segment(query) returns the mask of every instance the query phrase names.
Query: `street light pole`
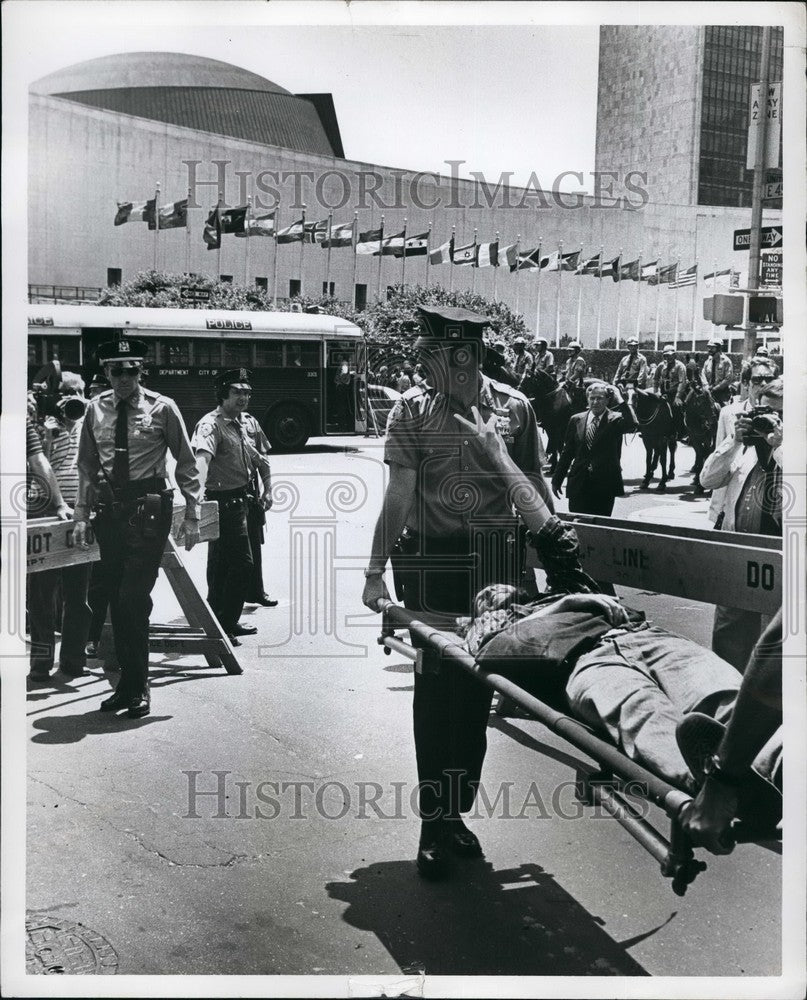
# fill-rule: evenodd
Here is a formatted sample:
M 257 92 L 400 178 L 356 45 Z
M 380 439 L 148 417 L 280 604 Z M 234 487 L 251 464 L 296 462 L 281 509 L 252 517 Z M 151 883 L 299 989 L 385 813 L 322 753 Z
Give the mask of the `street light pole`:
M 762 30 L 762 41 L 760 67 L 760 119 L 756 134 L 752 195 L 752 206 L 750 234 L 748 286 L 752 291 L 759 288 L 762 211 L 762 195 L 766 169 L 765 158 L 767 142 L 768 116 L 768 96 L 770 65 L 771 35 L 771 26 L 764 26 Z M 744 353 L 748 357 L 753 356 L 756 340 L 756 326 L 749 321 L 746 314 L 744 328 Z

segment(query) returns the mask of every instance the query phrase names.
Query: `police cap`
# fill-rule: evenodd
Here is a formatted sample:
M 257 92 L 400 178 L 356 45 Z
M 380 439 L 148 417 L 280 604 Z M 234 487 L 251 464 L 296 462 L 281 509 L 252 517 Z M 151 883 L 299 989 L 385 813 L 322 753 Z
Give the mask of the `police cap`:
M 755 357 L 760 357 L 769 358 L 769 351 L 767 347 L 763 346 L 756 347 Z
M 418 311 L 422 329 L 415 345 L 416 348 L 427 342 L 438 342 L 451 343 L 461 341 L 474 341 L 481 344 L 483 331 L 490 323 L 489 318 L 465 309 L 456 307 L 431 307 L 419 306 Z
M 115 340 L 100 345 L 98 349 L 98 357 L 101 365 L 116 363 L 129 363 L 133 367 L 139 365 L 145 359 L 147 352 L 147 344 L 142 340 L 121 336 Z
M 674 355 L 677 353 L 675 348 L 671 345 L 666 345 L 662 350 L 663 355 Z
M 230 387 L 252 389 L 252 373 L 246 368 L 235 368 L 221 373 L 218 379 L 219 388 L 223 390 Z

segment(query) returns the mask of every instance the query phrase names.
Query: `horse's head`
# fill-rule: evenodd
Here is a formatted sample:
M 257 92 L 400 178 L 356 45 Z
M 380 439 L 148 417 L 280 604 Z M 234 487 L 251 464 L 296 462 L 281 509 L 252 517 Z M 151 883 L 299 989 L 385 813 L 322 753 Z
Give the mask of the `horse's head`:
M 526 373 L 522 379 L 519 387 L 520 391 L 529 397 L 533 398 L 545 396 L 557 388 L 557 383 L 554 377 L 542 369 L 535 368 L 530 372 Z

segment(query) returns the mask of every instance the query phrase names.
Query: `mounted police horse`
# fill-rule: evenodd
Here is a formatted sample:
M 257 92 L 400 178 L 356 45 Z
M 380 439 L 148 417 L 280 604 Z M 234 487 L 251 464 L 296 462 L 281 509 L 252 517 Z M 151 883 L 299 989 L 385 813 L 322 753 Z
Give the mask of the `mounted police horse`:
M 637 421 L 638 429 L 646 451 L 646 466 L 645 475 L 641 485 L 643 489 L 647 489 L 658 465 L 661 464 L 661 479 L 657 488 L 661 492 L 665 491 L 668 480 L 674 477 L 675 471 L 676 436 L 674 419 L 670 405 L 664 397 L 629 385 L 626 390 L 627 400 L 633 408 Z M 669 468 L 667 460 L 669 454 Z
M 534 369 L 529 373 L 525 374 L 519 386 L 520 391 L 526 395 L 532 405 L 538 422 L 547 433 L 547 454 L 553 472 L 563 446 L 567 427 L 572 415 L 587 409 L 587 404 L 584 389 L 576 389 L 570 394 L 564 385 L 559 385 L 553 376 L 540 369 Z
M 706 458 L 714 451 L 718 414 L 718 410 L 707 392 L 698 386 L 693 386 L 687 396 L 684 407 L 684 419 L 689 441 L 695 452 L 694 479 L 693 484 L 696 494 L 702 494 L 704 490 L 700 483 L 699 476 Z

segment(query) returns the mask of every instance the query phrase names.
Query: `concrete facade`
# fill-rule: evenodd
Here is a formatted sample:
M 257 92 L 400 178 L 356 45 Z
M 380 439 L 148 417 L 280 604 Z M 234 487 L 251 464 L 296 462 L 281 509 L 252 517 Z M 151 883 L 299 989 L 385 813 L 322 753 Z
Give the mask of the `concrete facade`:
M 59 97 L 31 95 L 29 123 L 29 283 L 105 286 L 108 268 L 119 268 L 124 281 L 154 264 L 154 236 L 142 222 L 113 227 L 117 201 L 153 198 L 155 182 L 161 180 L 161 204 L 184 197 L 193 181 L 197 207 L 189 210 L 189 228 L 166 231 L 159 235 L 157 266 L 168 271 L 230 274 L 238 282 L 266 278 L 271 293 L 276 251 L 278 297 L 288 296 L 291 279 L 301 280 L 305 294 L 320 294 L 325 277 L 327 252 L 317 246 L 294 244 L 276 247 L 273 239 L 223 237 L 221 255 L 204 247 L 201 228 L 221 186 L 225 204 L 236 206 L 251 196 L 258 212 L 271 208 L 274 188 L 279 198 L 281 227 L 299 219 L 304 202 L 307 220 L 326 219 L 331 209 L 335 222 L 349 223 L 357 211 L 360 231 L 380 226 L 383 214 L 386 234 L 402 230 L 405 218 L 409 235 L 431 229 L 433 247 L 448 239 L 454 227 L 457 245 L 499 237 L 502 246 L 520 237 L 522 251 L 540 244 L 544 253 L 582 249 L 585 258 L 603 248 L 604 258 L 677 260 L 683 269 L 698 261 L 700 274 L 728 266 L 747 268 L 747 253 L 732 252 L 732 230 L 750 225 L 749 209 L 707 208 L 634 194 L 629 208 L 604 195 L 597 198 L 512 188 L 402 170 L 253 143 L 84 106 Z M 474 269 L 446 265 L 429 267 L 428 282 L 475 290 L 488 297 L 495 295 L 523 313 L 529 329 L 535 331 L 540 298 L 540 332 L 549 339 L 579 336 L 588 347 L 595 344 L 599 310 L 601 339 L 615 335 L 619 316 L 620 340 L 638 332 L 644 337 L 655 334 L 657 310 L 660 340 L 673 340 L 677 296 L 679 337 L 691 337 L 693 317 L 699 338 L 712 328 L 702 321 L 701 297 L 709 292 L 702 281 L 694 288 L 671 289 L 571 274 L 522 272 L 517 276 L 502 268 Z M 401 280 L 402 261 L 383 257 L 379 284 L 379 258 L 357 256 L 354 278 L 374 300 L 378 289 Z M 349 248 L 332 250 L 330 277 L 337 297 L 351 302 L 355 259 Z M 423 257 L 406 259 L 406 283 L 425 283 L 427 271 Z M 768 221 L 780 221 L 781 213 L 769 213 Z

